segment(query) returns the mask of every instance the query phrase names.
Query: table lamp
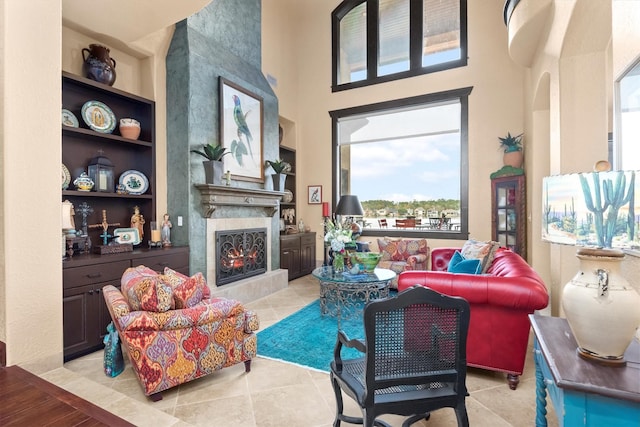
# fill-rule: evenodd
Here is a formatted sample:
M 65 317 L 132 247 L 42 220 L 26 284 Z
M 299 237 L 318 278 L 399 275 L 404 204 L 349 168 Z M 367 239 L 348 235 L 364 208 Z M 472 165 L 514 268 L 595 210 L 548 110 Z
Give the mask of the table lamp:
M 620 273 L 620 265 L 625 256 L 622 249 L 638 247 L 640 243 L 638 238 L 639 224 L 635 212 L 638 202 L 635 191 L 636 181 L 640 176 L 640 172 L 630 171 L 599 171 L 552 176 L 543 178 L 543 204 L 542 237 L 544 241 L 578 246 L 577 254 L 580 264 L 579 272 L 563 287 L 561 304 L 578 346 L 578 354 L 583 358 L 610 365 L 624 365 L 624 352 L 631 342 L 640 323 L 640 296 Z
M 342 195 L 336 207 L 335 215 L 344 216 L 360 216 L 364 215 L 364 211 L 361 204 L 358 199 L 357 195 Z

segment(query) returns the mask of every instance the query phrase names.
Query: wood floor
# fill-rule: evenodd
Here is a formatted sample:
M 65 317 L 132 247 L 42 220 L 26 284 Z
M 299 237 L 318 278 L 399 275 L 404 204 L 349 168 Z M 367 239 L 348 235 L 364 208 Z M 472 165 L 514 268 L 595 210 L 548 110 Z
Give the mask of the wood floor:
M 0 367 L 0 426 L 81 426 L 85 427 L 102 426 L 132 426 L 134 425 L 83 399 L 40 378 L 17 366 Z

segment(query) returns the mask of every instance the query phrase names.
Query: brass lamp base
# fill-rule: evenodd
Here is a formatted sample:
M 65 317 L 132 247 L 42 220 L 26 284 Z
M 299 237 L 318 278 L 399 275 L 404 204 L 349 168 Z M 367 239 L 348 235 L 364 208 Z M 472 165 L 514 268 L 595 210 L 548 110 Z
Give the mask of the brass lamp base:
M 613 356 L 601 356 L 588 350 L 584 349 L 580 347 L 577 347 L 576 352 L 582 359 L 602 365 L 612 367 L 622 367 L 626 366 L 626 362 L 622 356 L 617 357 Z

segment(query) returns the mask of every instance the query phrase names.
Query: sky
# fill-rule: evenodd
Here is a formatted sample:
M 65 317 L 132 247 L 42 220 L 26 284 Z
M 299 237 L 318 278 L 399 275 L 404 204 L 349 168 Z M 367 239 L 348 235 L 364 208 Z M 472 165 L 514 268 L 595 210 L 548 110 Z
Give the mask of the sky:
M 351 151 L 351 193 L 357 195 L 361 201 L 374 200 L 388 200 L 396 202 L 419 200 L 452 199 L 459 199 L 460 189 L 459 173 L 460 169 L 460 103 L 445 102 L 426 106 L 408 107 L 396 112 L 383 114 L 369 113 L 340 120 L 340 144 L 349 144 Z

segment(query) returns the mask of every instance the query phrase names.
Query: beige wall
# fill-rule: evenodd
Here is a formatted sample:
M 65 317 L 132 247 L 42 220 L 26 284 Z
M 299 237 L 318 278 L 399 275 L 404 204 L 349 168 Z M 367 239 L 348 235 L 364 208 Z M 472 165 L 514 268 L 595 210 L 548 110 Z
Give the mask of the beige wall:
M 306 191 L 307 185 L 323 185 L 323 200 L 331 202 L 331 122 L 328 112 L 332 110 L 470 86 L 474 87 L 469 99 L 470 118 L 469 135 L 469 170 L 472 181 L 477 183 L 470 192 L 470 236 L 479 239 L 491 239 L 490 198 L 490 174 L 502 167 L 502 157 L 498 144 L 498 137 L 510 132 L 517 133 L 524 131 L 523 98 L 525 69 L 511 61 L 506 49 L 507 36 L 502 17 L 503 0 L 468 2 L 469 26 L 468 66 L 418 77 L 335 93 L 331 93 L 331 36 L 330 13 L 341 1 L 296 0 L 293 14 L 287 0 L 278 2 L 263 2 L 263 69 L 278 79 L 276 91 L 280 101 L 281 113 L 295 120 L 298 131 L 297 151 L 298 157 L 298 191 Z M 322 254 L 321 206 L 298 203 L 298 216 L 318 234 L 318 257 Z M 429 240 L 430 247 L 461 245 L 459 241 Z M 280 32 L 283 26 L 296 36 L 282 39 Z M 381 180 L 385 173 L 397 173 L 391 158 L 388 171 L 380 171 Z M 292 68 L 297 70 L 297 80 L 288 81 L 288 74 Z M 274 46 L 267 42 L 283 40 Z
M 0 228 L 0 339 L 7 344 L 7 364 L 21 363 L 26 366 L 39 366 L 44 370 L 62 365 L 62 302 L 61 267 L 62 246 L 60 220 L 60 171 L 61 145 L 60 120 L 60 49 L 61 6 L 59 2 L 42 1 L 4 1 L 0 6 L 1 27 L 0 40 L 0 89 L 2 94 L 0 104 L 0 141 L 2 180 L 0 190 L 2 209 Z

